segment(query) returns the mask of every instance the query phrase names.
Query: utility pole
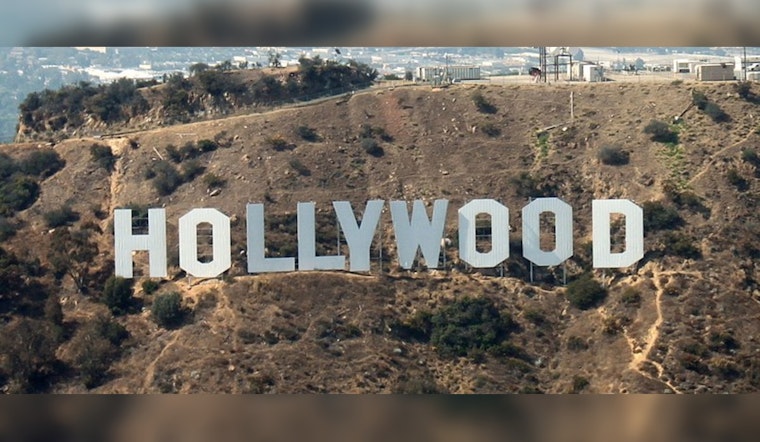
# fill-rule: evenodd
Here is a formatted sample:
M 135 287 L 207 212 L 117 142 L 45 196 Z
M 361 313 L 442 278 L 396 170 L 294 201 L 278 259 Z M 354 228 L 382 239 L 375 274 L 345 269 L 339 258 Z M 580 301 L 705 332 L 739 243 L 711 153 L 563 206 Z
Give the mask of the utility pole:
M 571 91 L 570 94 L 570 121 L 573 122 L 574 120 L 574 100 L 573 91 Z
M 743 56 L 742 67 L 743 77 L 743 81 L 747 81 L 747 70 L 746 51 L 746 47 L 747 46 L 743 47 Z

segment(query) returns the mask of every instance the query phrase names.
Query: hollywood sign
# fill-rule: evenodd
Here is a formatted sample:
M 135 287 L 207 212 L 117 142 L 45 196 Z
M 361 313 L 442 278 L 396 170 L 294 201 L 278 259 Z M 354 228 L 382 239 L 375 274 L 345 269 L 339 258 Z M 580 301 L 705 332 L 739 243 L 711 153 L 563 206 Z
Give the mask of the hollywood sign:
M 619 268 L 631 266 L 643 257 L 643 210 L 630 200 L 592 200 L 593 267 L 598 268 Z M 189 274 L 198 277 L 216 277 L 231 267 L 230 218 L 218 210 L 211 208 L 196 208 L 179 217 L 179 266 Z M 492 199 L 476 199 L 458 209 L 459 258 L 474 268 L 494 268 L 509 258 L 509 208 Z M 522 208 L 522 234 L 523 256 L 537 266 L 556 266 L 573 256 L 573 231 L 572 208 L 559 198 L 537 198 Z M 399 265 L 405 269 L 411 269 L 419 250 L 428 268 L 438 268 L 449 200 L 441 199 L 433 203 L 432 217 L 428 217 L 424 202 L 419 200 L 414 201 L 410 217 L 407 201 L 389 201 Z M 114 215 L 115 257 L 115 274 L 125 278 L 133 278 L 133 253 L 146 250 L 149 254 L 149 273 L 151 277 L 165 277 L 167 273 L 166 215 L 163 208 L 148 210 L 148 234 L 133 234 L 131 209 L 116 209 Z M 336 201 L 332 203 L 349 251 L 349 272 L 366 272 L 370 270 L 370 250 L 385 203 L 382 199 L 367 202 L 359 223 L 349 201 Z M 265 243 L 264 204 L 246 204 L 247 251 L 247 269 L 249 273 L 287 272 L 296 270 L 296 257 L 267 257 Z M 297 203 L 297 266 L 299 271 L 346 270 L 346 255 L 320 256 L 316 255 L 315 202 Z M 625 216 L 625 248 L 623 252 L 611 252 L 610 222 L 612 213 Z M 553 250 L 542 250 L 540 246 L 540 215 L 547 212 L 554 213 L 555 244 Z M 489 215 L 491 224 L 491 250 L 482 253 L 476 246 L 476 218 L 482 214 Z M 203 263 L 198 256 L 197 234 L 199 224 L 211 224 L 213 259 Z

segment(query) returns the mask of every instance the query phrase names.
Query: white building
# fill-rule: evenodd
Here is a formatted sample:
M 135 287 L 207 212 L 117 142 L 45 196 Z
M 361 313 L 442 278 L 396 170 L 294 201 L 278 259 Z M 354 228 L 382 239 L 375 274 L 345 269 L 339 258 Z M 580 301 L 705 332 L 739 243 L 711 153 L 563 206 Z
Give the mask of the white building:
M 673 62 L 673 73 L 693 73 L 695 64 L 697 63 L 693 61 L 688 59 L 675 59 Z
M 733 80 L 735 79 L 734 72 L 734 63 L 707 63 L 705 64 L 698 64 L 695 69 L 696 71 L 697 80 L 702 81 L 720 81 Z
M 422 81 L 441 82 L 447 79 L 450 81 L 459 80 L 467 80 L 480 79 L 481 75 L 480 66 L 438 66 L 436 67 L 417 67 L 415 74 L 417 80 Z
M 568 65 L 568 74 L 571 79 L 578 81 L 596 82 L 603 81 L 603 70 L 602 66 L 589 62 L 582 61 L 576 62 L 574 61 Z

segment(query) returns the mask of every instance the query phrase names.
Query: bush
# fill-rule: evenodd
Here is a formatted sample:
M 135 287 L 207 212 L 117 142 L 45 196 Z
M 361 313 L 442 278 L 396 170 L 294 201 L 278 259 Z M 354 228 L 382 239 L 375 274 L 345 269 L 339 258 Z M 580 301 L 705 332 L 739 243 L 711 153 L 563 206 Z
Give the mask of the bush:
M 214 151 L 219 147 L 218 143 L 214 141 L 206 139 L 201 139 L 203 140 L 198 141 L 197 145 L 201 152 L 206 153 L 204 152 L 209 152 Z
M 0 241 L 4 241 L 9 238 L 15 235 L 18 229 L 18 226 L 7 218 L 3 216 L 0 216 Z
M 666 123 L 656 120 L 651 120 L 644 129 L 644 133 L 651 135 L 651 140 L 663 143 L 678 143 L 678 137 L 677 133 L 673 132 Z
M 751 82 L 747 81 L 742 81 L 744 82 L 739 82 L 734 85 L 735 90 L 739 96 L 744 99 L 749 99 L 753 98 L 753 94 L 751 88 Z
M 488 122 L 481 124 L 481 130 L 482 132 L 490 137 L 498 137 L 501 133 L 501 129 L 493 123 L 489 122 Z
M 677 228 L 683 224 L 683 219 L 679 214 L 675 208 L 665 205 L 658 201 L 647 201 L 642 204 L 644 228 L 647 232 L 652 231 Z
M 148 279 L 143 281 L 141 285 L 142 289 L 145 294 L 149 295 L 155 292 L 159 287 L 159 283 L 154 280 L 150 279 Z
M 153 182 L 154 187 L 161 196 L 166 196 L 172 194 L 183 182 L 183 178 L 174 166 L 165 161 L 157 161 L 150 169 L 154 175 Z
M 741 159 L 745 162 L 752 164 L 756 168 L 760 168 L 760 158 L 756 150 L 751 148 L 743 148 L 741 152 Z
M 441 356 L 448 357 L 466 356 L 478 351 L 493 351 L 505 340 L 516 325 L 510 315 L 501 313 L 489 299 L 464 297 L 438 310 L 431 318 L 431 342 Z
M 270 147 L 277 151 L 283 151 L 287 149 L 291 149 L 294 147 L 289 143 L 282 137 L 278 135 L 273 137 L 268 137 L 264 140 Z
M 378 143 L 377 141 L 371 138 L 363 138 L 361 141 L 361 146 L 364 151 L 369 154 L 375 157 L 380 157 L 384 155 L 384 151 L 382 147 Z
M 572 351 L 576 351 L 587 350 L 589 347 L 585 340 L 577 336 L 569 336 L 566 346 L 568 350 Z
M 193 159 L 186 162 L 182 164 L 182 182 L 189 182 L 193 181 L 196 177 L 200 175 L 205 171 L 205 167 L 201 165 L 198 160 Z
M 307 166 L 306 166 L 299 160 L 300 159 L 294 158 L 289 161 L 289 165 L 301 175 L 304 176 L 309 176 L 311 173 Z
M 737 190 L 741 192 L 745 191 L 749 189 L 749 182 L 743 177 L 739 173 L 737 169 L 731 168 L 727 173 L 727 178 L 730 184 L 734 186 Z
M 668 232 L 663 239 L 663 248 L 665 252 L 670 255 L 678 256 L 683 258 L 698 259 L 701 257 L 701 250 L 695 244 L 696 240 L 694 238 L 679 232 Z
M 594 307 L 600 303 L 607 295 L 606 289 L 589 274 L 585 274 L 567 285 L 566 295 L 571 304 L 575 307 L 584 310 Z
M 176 292 L 170 292 L 172 293 L 162 294 L 157 296 L 152 306 L 151 311 L 152 314 L 157 323 L 165 327 L 170 327 L 178 325 L 181 321 L 183 317 L 183 311 L 181 305 L 181 296 Z
M 589 382 L 586 378 L 581 376 L 575 375 L 573 378 L 573 382 L 571 392 L 576 394 L 581 392 L 589 386 Z
M 296 133 L 297 135 L 304 140 L 312 142 L 316 142 L 319 138 L 316 130 L 307 126 L 297 126 Z
M 33 178 L 21 175 L 15 175 L 8 180 L 0 184 L 0 215 L 5 216 L 10 216 L 17 212 L 25 209 L 31 206 L 37 199 L 39 195 L 39 185 Z
M 116 315 L 125 314 L 128 310 L 132 301 L 132 288 L 131 281 L 118 276 L 110 276 L 106 281 L 102 294 L 103 302 L 108 306 L 112 313 Z
M 694 90 L 692 92 L 692 101 L 695 106 L 700 110 L 704 110 L 709 102 L 706 96 L 703 92 Z
M 192 142 L 188 142 L 179 149 L 181 160 L 182 161 L 198 157 L 201 153 L 201 150 Z
M 618 146 L 603 146 L 598 153 L 597 157 L 603 164 L 610 165 L 623 165 L 628 164 L 629 160 L 629 153 L 623 150 Z
M 31 153 L 23 160 L 19 163 L 19 167 L 22 172 L 28 175 L 45 178 L 54 174 L 65 166 L 65 161 L 61 159 L 57 152 L 51 149 L 43 149 L 41 150 L 36 150 Z
M 182 160 L 182 156 L 180 152 L 177 148 L 177 147 L 172 144 L 170 144 L 165 147 L 165 149 L 168 157 L 175 163 L 180 163 Z
M 631 288 L 627 288 L 621 296 L 621 302 L 626 306 L 636 307 L 640 307 L 641 303 L 641 296 L 637 290 Z
M 119 344 L 128 337 L 128 332 L 124 327 L 109 318 L 102 316 L 84 324 L 76 333 L 72 340 L 70 345 L 73 361 L 72 365 L 79 373 L 85 385 L 88 389 L 99 385 L 105 377 L 105 373 L 119 353 Z
M 71 224 L 79 219 L 79 214 L 72 209 L 69 205 L 65 205 L 60 208 L 44 213 L 43 217 L 48 227 L 55 228 Z
M 225 179 L 218 176 L 212 173 L 209 173 L 204 176 L 203 180 L 208 189 L 221 188 L 225 186 L 227 181 Z
M 11 392 L 33 392 L 41 390 L 49 377 L 55 373 L 57 363 L 56 352 L 60 338 L 60 334 L 57 327 L 46 321 L 22 318 L 3 327 L 0 336 L 0 352 L 4 357 L 0 358 L 0 368 L 13 382 Z
M 95 162 L 101 167 L 105 169 L 109 172 L 113 171 L 115 165 L 116 159 L 112 152 L 110 147 L 108 146 L 95 143 L 90 146 L 91 159 Z
M 496 107 L 486 100 L 486 98 L 478 91 L 472 95 L 473 102 L 478 110 L 483 113 L 489 114 L 493 114 L 497 112 Z

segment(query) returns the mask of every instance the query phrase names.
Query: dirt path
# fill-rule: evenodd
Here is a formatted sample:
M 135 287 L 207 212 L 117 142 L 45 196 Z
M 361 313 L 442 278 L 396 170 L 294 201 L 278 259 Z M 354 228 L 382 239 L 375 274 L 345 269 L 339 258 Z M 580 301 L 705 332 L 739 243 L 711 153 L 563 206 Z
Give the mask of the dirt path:
M 711 155 L 711 158 L 700 171 L 689 180 L 687 184 L 691 185 L 695 182 L 711 169 L 712 166 L 720 159 L 719 156 L 731 150 L 748 141 L 755 131 L 755 129 L 751 129 L 745 137 L 738 141 L 726 147 Z
M 662 305 L 662 297 L 665 290 L 665 285 L 661 281 L 661 277 L 665 276 L 684 275 L 688 275 L 693 276 L 699 279 L 703 279 L 702 273 L 698 271 L 665 271 L 655 268 L 651 268 L 652 276 L 652 280 L 656 289 L 655 297 L 656 319 L 649 328 L 643 342 L 640 342 L 628 335 L 628 330 L 624 327 L 624 334 L 631 350 L 632 358 L 628 368 L 651 380 L 665 384 L 672 391 L 677 394 L 682 393 L 668 380 L 662 378 L 665 372 L 664 367 L 660 363 L 649 358 L 651 352 L 660 337 L 660 328 L 664 320 Z M 641 368 L 648 363 L 655 367 L 657 371 L 657 376 L 656 378 Z
M 173 334 L 170 340 L 162 349 L 155 359 L 150 363 L 146 369 L 146 373 L 141 391 L 144 394 L 148 392 L 149 388 L 152 383 L 154 379 L 155 373 L 155 368 L 158 362 L 164 355 L 168 349 L 176 343 L 180 335 L 181 330 L 175 330 L 169 333 Z

